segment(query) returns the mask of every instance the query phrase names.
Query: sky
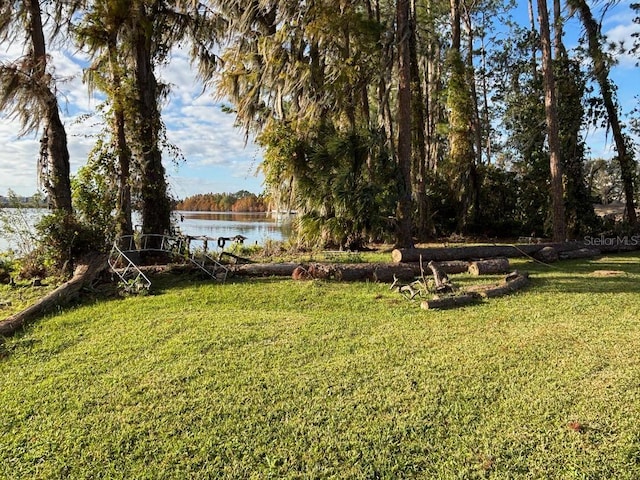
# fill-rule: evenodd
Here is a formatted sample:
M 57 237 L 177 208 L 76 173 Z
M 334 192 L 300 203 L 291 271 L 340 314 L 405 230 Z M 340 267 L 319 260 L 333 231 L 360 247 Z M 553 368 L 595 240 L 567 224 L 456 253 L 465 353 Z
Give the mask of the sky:
M 171 94 L 162 111 L 169 141 L 178 146 L 186 160 L 178 164 L 165 159 L 165 166 L 172 196 L 180 199 L 199 193 L 217 193 L 247 190 L 257 194 L 263 190 L 263 177 L 256 171 L 263 156 L 261 149 L 249 140 L 245 142 L 244 133 L 234 126 L 234 117 L 222 111 L 221 104 L 195 80 L 195 69 L 191 67 L 186 52 L 178 50 L 174 52 L 170 63 L 159 72 L 159 80 L 171 84 Z M 82 121 L 77 120 L 84 114 L 94 114 L 97 100 L 91 97 L 82 81 L 82 66 L 85 60 L 80 53 L 62 50 L 50 50 L 57 77 L 64 79 L 58 86 L 61 113 L 67 130 L 72 175 L 86 162 L 87 155 L 93 146 L 98 128 L 99 116 Z M 0 196 L 11 190 L 19 195 L 30 196 L 38 190 L 36 166 L 39 143 L 39 134 L 20 135 L 20 124 L 0 114 Z M 622 58 L 619 65 L 612 71 L 612 77 L 619 87 L 618 93 L 623 113 L 628 113 L 636 103 L 635 96 L 640 94 L 638 87 L 639 69 L 632 58 Z M 640 32 L 640 26 L 633 23 L 633 12 L 628 8 L 632 0 L 622 0 L 613 13 L 609 13 L 603 23 L 603 30 L 612 41 L 624 41 L 629 47 L 631 32 Z M 615 155 L 610 138 L 601 130 L 589 131 L 586 139 L 593 157 L 610 158 Z M 14 48 L 0 47 L 0 60 L 15 59 L 21 52 Z M 521 10 L 526 12 L 525 3 L 521 1 Z

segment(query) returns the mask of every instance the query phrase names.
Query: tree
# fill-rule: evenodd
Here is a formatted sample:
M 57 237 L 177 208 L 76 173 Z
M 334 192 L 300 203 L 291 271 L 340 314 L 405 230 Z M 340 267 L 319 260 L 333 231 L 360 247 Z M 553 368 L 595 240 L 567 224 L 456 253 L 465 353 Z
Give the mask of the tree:
M 559 129 L 556 96 L 555 76 L 553 70 L 551 41 L 549 19 L 546 0 L 538 0 L 538 10 L 540 26 L 540 36 L 542 47 L 542 62 L 543 80 L 545 96 L 544 100 L 546 116 L 547 133 L 550 161 L 551 189 L 553 236 L 554 241 L 564 241 L 566 236 L 565 231 L 565 217 L 560 152 Z
M 47 194 L 51 209 L 72 215 L 69 155 L 66 132 L 60 117 L 58 103 L 55 93 L 55 78 L 49 68 L 42 14 L 38 0 L 26 0 L 13 2 L 3 2 L 0 8 L 0 41 L 12 43 L 21 41 L 28 53 L 19 60 L 12 63 L 0 65 L 0 110 L 6 110 L 21 121 L 24 134 L 42 129 L 40 155 L 38 161 L 40 181 Z M 52 21 L 60 22 L 60 15 L 55 15 Z M 55 23 L 54 32 L 60 27 Z
M 130 175 L 132 156 L 127 138 L 126 127 L 127 110 L 132 111 L 131 102 L 126 102 L 132 95 L 127 95 L 129 88 L 123 80 L 129 72 L 131 62 L 127 57 L 125 49 L 119 40 L 125 36 L 125 26 L 129 17 L 130 7 L 129 2 L 117 2 L 105 0 L 97 0 L 92 3 L 82 19 L 82 23 L 76 30 L 76 35 L 81 46 L 88 47 L 94 63 L 86 70 L 85 76 L 90 89 L 99 89 L 107 94 L 111 105 L 108 131 L 113 141 L 98 144 L 109 150 L 114 151 L 117 159 L 116 182 L 115 228 L 116 236 L 126 236 L 133 234 L 131 194 L 131 180 Z M 96 152 L 103 158 L 112 158 L 107 152 Z
M 112 142 L 104 144 L 114 151 L 118 160 L 117 230 L 122 235 L 131 234 L 131 196 L 137 197 L 142 219 L 143 233 L 161 234 L 171 229 L 171 206 L 162 154 L 164 149 L 174 154 L 178 150 L 167 142 L 159 104 L 168 92 L 168 87 L 158 82 L 155 71 L 157 66 L 168 61 L 171 50 L 178 42 L 190 40 L 194 46 L 192 54 L 202 53 L 202 42 L 211 42 L 207 37 L 211 32 L 210 23 L 202 12 L 204 6 L 197 2 L 133 0 L 96 0 L 91 6 L 77 32 L 82 43 L 89 46 L 94 60 L 90 77 L 101 84 L 95 84 L 108 94 L 111 106 Z
M 155 55 L 165 55 L 163 49 L 171 46 L 160 43 L 162 35 L 160 30 L 163 26 L 163 2 L 148 2 L 144 0 L 132 0 L 127 28 L 131 41 L 134 85 L 134 125 L 132 129 L 133 147 L 139 167 L 137 182 L 139 190 L 143 233 L 150 234 L 162 234 L 170 230 L 170 219 L 171 207 L 167 192 L 167 184 L 160 146 L 160 138 L 162 126 L 158 104 L 162 93 L 155 76 L 154 62 L 159 60 Z
M 620 121 L 614 88 L 609 77 L 609 67 L 606 56 L 602 46 L 602 38 L 599 24 L 595 20 L 589 6 L 585 0 L 567 0 L 569 6 L 580 15 L 587 39 L 588 51 L 593 63 L 592 67 L 593 75 L 598 83 L 616 148 L 618 161 L 620 165 L 626 203 L 626 217 L 629 224 L 635 228 L 637 221 L 637 217 L 635 209 L 635 161 L 632 154 L 632 150 L 629 146 L 629 138 L 624 134 L 622 125 Z
M 411 121 L 412 117 L 411 102 L 411 64 L 410 43 L 412 35 L 411 31 L 410 4 L 409 0 L 396 0 L 396 40 L 398 52 L 398 105 L 397 110 L 398 124 L 397 161 L 399 170 L 398 183 L 398 204 L 397 209 L 398 235 L 396 243 L 398 247 L 409 248 L 413 246 L 411 208 L 411 162 L 412 148 Z

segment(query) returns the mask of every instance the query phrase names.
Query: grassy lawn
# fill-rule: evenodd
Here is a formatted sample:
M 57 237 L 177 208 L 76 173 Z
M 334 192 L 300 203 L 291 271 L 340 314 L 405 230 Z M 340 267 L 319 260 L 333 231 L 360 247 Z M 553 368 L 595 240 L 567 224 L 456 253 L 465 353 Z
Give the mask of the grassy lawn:
M 524 478 L 640 478 L 640 256 L 636 253 L 585 261 L 561 262 L 550 268 L 521 261 L 515 265 L 532 273 L 532 285 L 523 292 L 454 311 L 422 311 L 417 302 L 408 302 L 382 284 L 278 280 L 229 281 L 225 286 L 192 279 L 157 278 L 155 295 L 94 302 L 43 319 L 0 346 L 0 479 L 36 479 L 341 478 L 345 479 L 404 478 Z M 459 284 L 474 283 L 471 277 L 451 276 Z M 593 275 L 596 270 L 623 271 L 616 275 Z

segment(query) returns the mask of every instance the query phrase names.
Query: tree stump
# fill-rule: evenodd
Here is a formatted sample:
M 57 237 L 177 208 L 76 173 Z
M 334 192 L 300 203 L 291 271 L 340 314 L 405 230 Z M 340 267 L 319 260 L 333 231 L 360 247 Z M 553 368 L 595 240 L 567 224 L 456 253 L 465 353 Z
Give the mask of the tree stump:
M 449 280 L 447 274 L 440 269 L 438 264 L 432 261 L 431 261 L 426 265 L 432 272 L 436 293 L 444 293 L 453 291 L 453 286 Z

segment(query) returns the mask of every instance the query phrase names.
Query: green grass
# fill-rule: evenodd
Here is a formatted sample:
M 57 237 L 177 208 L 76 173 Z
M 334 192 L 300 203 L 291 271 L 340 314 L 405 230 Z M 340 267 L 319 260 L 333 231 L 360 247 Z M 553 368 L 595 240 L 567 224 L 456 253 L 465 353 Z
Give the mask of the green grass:
M 549 268 L 518 261 L 515 267 L 533 272 L 528 290 L 454 311 L 421 311 L 417 302 L 408 302 L 382 284 L 278 280 L 231 281 L 223 285 L 194 280 L 157 278 L 155 295 L 94 302 L 42 319 L 0 347 L 0 479 L 31 479 L 344 478 L 443 478 L 598 478 L 637 479 L 640 472 L 640 256 L 622 255 L 591 261 L 563 262 Z M 595 277 L 594 270 L 624 270 L 621 276 Z M 474 278 L 453 276 L 454 283 L 471 284 Z
M 16 286 L 5 284 L 0 285 L 0 319 L 6 318 L 23 310 L 34 303 L 40 298 L 55 289 L 57 285 L 55 280 L 47 281 L 40 287 L 31 287 L 31 284 L 25 281 L 18 282 Z

